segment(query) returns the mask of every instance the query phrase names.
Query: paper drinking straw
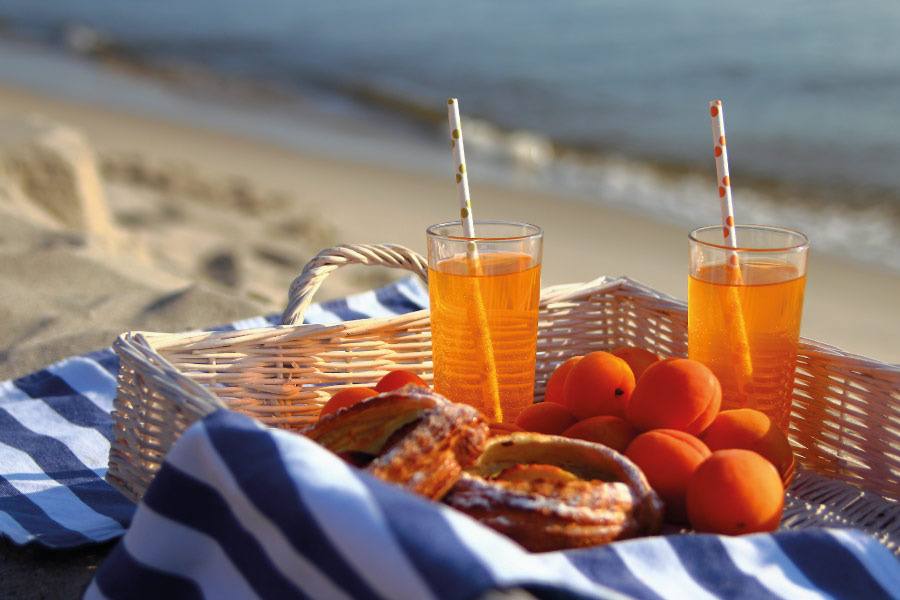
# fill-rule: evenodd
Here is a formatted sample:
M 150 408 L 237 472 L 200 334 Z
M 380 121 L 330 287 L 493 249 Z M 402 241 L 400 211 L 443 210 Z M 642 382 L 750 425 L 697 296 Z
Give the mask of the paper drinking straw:
M 726 245 L 732 248 L 739 248 L 735 228 L 734 210 L 727 156 L 727 149 L 722 100 L 710 100 L 709 107 L 711 119 L 715 162 L 717 174 L 717 190 L 720 201 L 723 239 Z M 726 308 L 730 316 L 734 341 L 739 353 L 738 368 L 743 379 L 752 375 L 752 363 L 746 325 L 740 300 L 736 288 L 732 287 L 729 304 Z M 730 276 L 729 282 L 741 286 L 742 278 L 737 252 L 729 252 L 727 271 Z
M 473 219 L 471 200 L 466 170 L 465 155 L 458 99 L 451 97 L 448 101 L 448 115 L 451 139 L 450 141 L 454 166 L 460 217 L 464 235 L 469 238 L 475 238 L 474 217 Z M 477 249 L 473 241 L 469 247 Z
M 722 100 L 712 100 L 709 104 L 712 126 L 715 162 L 717 174 L 717 181 L 718 195 L 720 199 L 721 215 L 723 227 L 723 235 L 726 245 L 737 249 L 736 233 L 734 229 L 734 211 L 727 156 L 727 149 L 725 133 Z M 729 260 L 732 266 L 737 266 L 738 256 L 734 253 L 730 253 Z
M 503 421 L 503 412 L 500 402 L 496 363 L 489 327 L 478 275 L 482 273 L 481 261 L 478 255 L 471 199 L 468 182 L 458 98 L 451 98 L 447 100 L 452 154 L 453 159 L 460 218 L 464 235 L 472 240 L 467 244 L 467 258 L 476 276 L 472 278 L 474 285 L 472 290 L 474 314 L 479 339 L 478 344 L 485 370 L 485 396 L 482 400 L 484 406 L 490 407 L 493 419 L 497 422 Z

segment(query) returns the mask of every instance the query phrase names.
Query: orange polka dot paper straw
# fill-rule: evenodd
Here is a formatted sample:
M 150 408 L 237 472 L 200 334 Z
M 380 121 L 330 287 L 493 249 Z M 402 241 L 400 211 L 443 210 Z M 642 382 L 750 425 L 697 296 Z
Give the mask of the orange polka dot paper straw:
M 727 155 L 727 142 L 724 125 L 723 102 L 717 99 L 709 102 L 709 112 L 711 119 L 715 161 L 717 177 L 717 195 L 720 201 L 720 207 L 724 245 L 737 249 L 738 243 L 735 227 L 734 210 L 730 176 Z M 747 380 L 753 371 L 749 340 L 738 289 L 743 283 L 738 252 L 728 253 L 728 262 L 725 267 L 728 273 L 731 290 L 727 297 L 729 306 L 725 307 L 730 316 L 731 326 L 729 327 L 736 353 L 735 367 L 742 376 L 739 380 Z
M 714 155 L 717 174 L 718 197 L 720 198 L 721 215 L 723 226 L 723 237 L 726 245 L 736 248 L 737 242 L 734 227 L 734 212 L 727 156 L 727 150 L 723 112 L 723 105 L 721 100 L 714 100 L 709 102 L 714 148 Z
M 454 166 L 454 176 L 456 183 L 460 220 L 465 237 L 473 239 L 467 245 L 467 258 L 474 276 L 466 279 L 472 282 L 472 300 L 470 318 L 476 322 L 479 334 L 477 342 L 478 350 L 481 354 L 485 383 L 482 405 L 491 409 L 491 418 L 496 422 L 503 422 L 503 411 L 500 403 L 498 375 L 486 308 L 480 286 L 483 272 L 482 263 L 478 255 L 473 213 L 468 181 L 461 122 L 458 99 L 451 98 L 447 100 L 450 132 L 450 143 Z

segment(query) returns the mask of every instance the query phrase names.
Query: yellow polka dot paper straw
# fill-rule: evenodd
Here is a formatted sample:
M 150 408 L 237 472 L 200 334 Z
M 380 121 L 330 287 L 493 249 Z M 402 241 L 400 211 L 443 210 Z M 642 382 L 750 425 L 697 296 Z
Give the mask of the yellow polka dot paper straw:
M 466 167 L 464 145 L 458 99 L 451 97 L 448 101 L 448 116 L 450 128 L 450 142 L 453 160 L 459 207 L 459 212 L 463 230 L 466 237 L 475 238 L 474 221 Z
M 709 102 L 709 113 L 711 118 L 713 141 L 713 147 L 717 176 L 717 194 L 719 198 L 724 244 L 732 248 L 739 248 L 735 227 L 734 210 L 729 169 L 727 157 L 727 142 L 724 125 L 723 102 L 717 99 Z M 732 292 L 728 296 L 730 305 L 727 309 L 732 318 L 731 328 L 739 358 L 734 367 L 744 376 L 739 380 L 747 380 L 753 371 L 749 339 L 738 290 L 732 285 Z M 742 285 L 742 276 L 737 252 L 729 252 L 727 268 L 732 282 L 737 286 Z
M 472 309 L 469 318 L 476 320 L 479 336 L 477 344 L 482 357 L 481 363 L 484 367 L 484 395 L 482 405 L 491 409 L 491 418 L 496 422 L 503 422 L 503 411 L 500 401 L 498 375 L 487 313 L 481 291 L 479 275 L 483 273 L 482 262 L 478 255 L 473 213 L 468 181 L 461 122 L 458 99 L 451 98 L 447 100 L 450 132 L 450 144 L 452 152 L 460 218 L 464 235 L 472 240 L 467 244 L 467 258 L 475 276 L 470 278 L 472 282 Z

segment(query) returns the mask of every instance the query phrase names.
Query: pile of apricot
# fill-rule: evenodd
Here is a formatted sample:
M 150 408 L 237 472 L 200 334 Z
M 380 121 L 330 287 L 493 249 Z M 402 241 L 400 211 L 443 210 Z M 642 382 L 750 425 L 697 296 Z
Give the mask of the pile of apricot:
M 518 416 L 515 424 L 523 430 L 564 436 L 603 444 L 623 453 L 631 441 L 638 435 L 639 431 L 625 416 L 636 387 L 637 381 L 648 367 L 660 361 L 660 357 L 644 349 L 633 347 L 623 347 L 609 352 L 597 352 L 570 358 L 561 364 L 552 374 L 547 383 L 544 402 L 530 406 Z
M 548 380 L 544 401 L 523 411 L 515 424 L 525 430 L 571 437 L 604 444 L 624 454 L 643 470 L 649 482 L 666 503 L 666 520 L 672 523 L 688 523 L 698 531 L 735 535 L 776 529 L 783 509 L 784 487 L 793 476 L 793 455 L 785 434 L 763 413 L 752 409 L 720 410 L 722 392 L 718 379 L 703 363 L 688 359 L 662 359 L 645 349 L 625 347 L 608 352 L 596 352 L 571 358 L 560 365 Z

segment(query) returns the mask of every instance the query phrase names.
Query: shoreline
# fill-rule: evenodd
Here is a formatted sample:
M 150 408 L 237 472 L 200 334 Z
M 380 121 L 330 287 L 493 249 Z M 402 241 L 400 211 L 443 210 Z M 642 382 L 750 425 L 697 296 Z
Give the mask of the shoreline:
M 150 57 L 133 56 L 115 46 L 66 52 L 62 48 L 16 38 L 0 38 L 0 80 L 46 95 L 217 130 L 272 143 L 307 154 L 443 175 L 448 165 L 438 114 L 360 89 L 340 96 L 335 92 L 302 92 L 274 82 L 254 81 L 217 73 L 192 64 L 156 65 Z M 563 146 L 532 131 L 509 130 L 476 118 L 468 118 L 466 128 L 467 150 L 479 181 L 527 191 L 535 190 L 568 200 L 623 209 L 633 215 L 690 229 L 710 223 L 708 201 L 714 195 L 708 170 L 698 164 L 669 162 L 622 155 L 611 148 L 598 153 L 583 148 Z M 886 190 L 779 180 L 742 173 L 737 163 L 740 185 L 737 199 L 741 223 L 777 224 L 806 232 L 818 250 L 900 274 L 900 196 Z
M 242 178 L 266 189 L 287 190 L 295 194 L 292 209 L 319 216 L 335 228 L 333 243 L 397 242 L 423 252 L 425 226 L 446 219 L 454 206 L 454 183 L 450 178 L 425 171 L 391 169 L 347 158 L 341 159 L 301 152 L 252 138 L 54 98 L 0 84 L 0 106 L 6 114 L 40 113 L 83 130 L 101 156 L 140 156 L 150 161 L 190 164 L 209 178 Z M 539 191 L 529 191 L 475 181 L 477 217 L 512 219 L 540 224 L 546 232 L 542 286 L 588 280 L 601 275 L 627 275 L 665 293 L 685 299 L 687 283 L 687 228 L 656 222 L 619 209 L 565 199 Z M 897 317 L 896 300 L 900 295 L 900 277 L 886 271 L 850 263 L 813 251 L 810 257 L 802 335 L 848 351 L 888 362 L 900 362 L 900 321 Z M 303 264 L 296 264 L 281 272 L 298 272 Z M 350 276 L 339 272 L 337 284 Z M 283 284 L 285 292 L 290 280 L 285 278 Z

